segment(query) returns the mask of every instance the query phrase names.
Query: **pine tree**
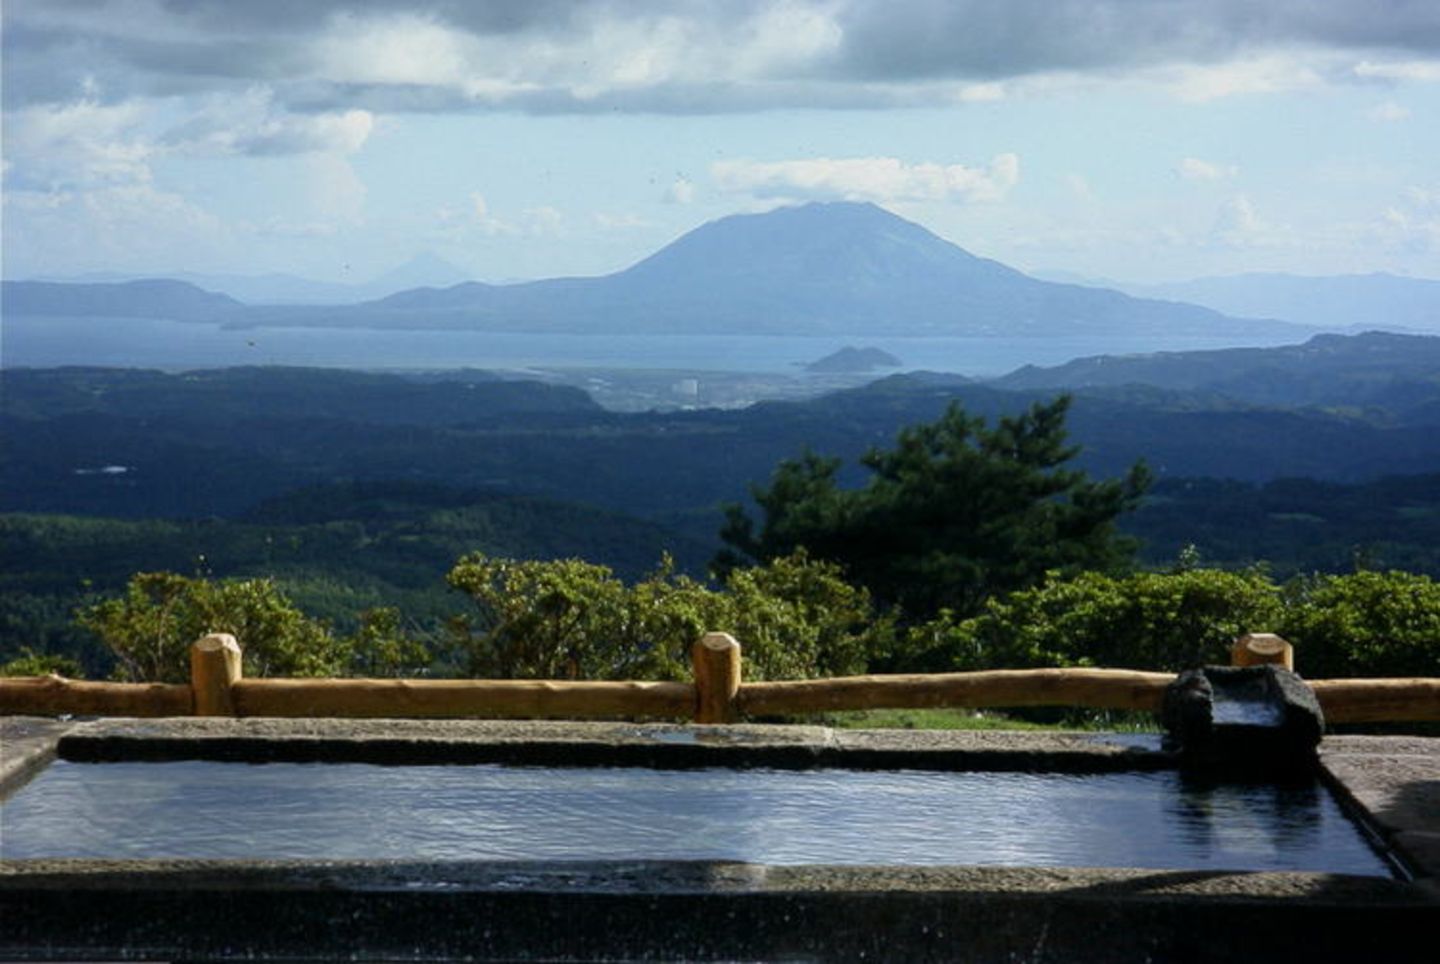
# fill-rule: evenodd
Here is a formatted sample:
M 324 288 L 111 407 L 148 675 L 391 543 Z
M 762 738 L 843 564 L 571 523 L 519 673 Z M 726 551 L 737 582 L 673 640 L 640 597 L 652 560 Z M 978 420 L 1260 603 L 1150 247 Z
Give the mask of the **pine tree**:
M 976 612 L 986 598 L 1038 584 L 1048 571 L 1112 570 L 1129 562 L 1136 546 L 1114 528 L 1115 518 L 1136 506 L 1151 478 L 1141 462 L 1120 479 L 1092 482 L 1083 471 L 1065 467 L 1079 449 L 1066 443 L 1065 419 L 1071 399 L 1066 395 L 990 426 L 953 403 L 937 421 L 903 429 L 891 450 L 873 449 L 860 460 L 871 476 L 861 489 L 842 489 L 837 482 L 841 462 L 811 453 L 780 463 L 768 485 L 751 488 L 762 517 L 759 527 L 740 505 L 728 505 L 721 536 L 729 548 L 716 558 L 718 569 L 782 556 L 802 547 L 816 557 L 837 562 L 881 604 L 899 608 L 907 622 L 927 618 L 945 608 L 960 615 Z

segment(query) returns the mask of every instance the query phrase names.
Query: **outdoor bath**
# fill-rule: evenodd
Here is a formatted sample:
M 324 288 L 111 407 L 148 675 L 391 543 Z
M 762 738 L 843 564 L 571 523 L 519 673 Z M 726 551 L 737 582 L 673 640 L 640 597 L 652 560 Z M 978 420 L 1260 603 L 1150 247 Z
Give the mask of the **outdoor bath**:
M 9 718 L 7 756 L 27 740 L 48 746 L 4 806 L 0 869 L 0 952 L 12 959 L 303 958 L 341 953 L 363 959 L 605 959 L 996 960 L 1023 945 L 1039 960 L 1232 959 L 1281 945 L 1286 930 L 1318 935 L 1318 959 L 1338 959 L 1375 945 L 1405 960 L 1401 938 L 1430 928 L 1434 896 L 1405 880 L 1321 785 L 1208 785 L 1189 781 L 1152 739 L 1041 732 L 842 731 L 810 726 L 705 726 L 606 722 L 206 719 L 43 721 Z
M 1436 742 L 1422 738 L 1328 737 L 1307 781 L 1215 781 L 1192 771 L 1157 739 L 1056 732 L 840 730 L 817 726 L 656 722 L 652 717 L 807 712 L 879 699 L 911 705 L 1002 705 L 1005 699 L 1157 708 L 1168 677 L 1127 671 L 1057 670 L 740 684 L 734 645 L 697 649 L 695 684 L 242 680 L 234 669 L 206 677 L 204 656 L 229 654 L 234 644 L 198 645 L 192 686 L 130 687 L 46 679 L 9 681 L 9 715 L 0 717 L 0 959 L 725 960 L 1225 960 L 1293 957 L 1295 934 L 1305 934 L 1310 960 L 1423 959 L 1436 908 Z M 1393 713 L 1397 692 L 1427 708 L 1428 681 L 1316 687 L 1326 712 Z M 474 719 L 480 706 L 509 715 L 617 715 L 620 700 L 643 703 L 651 722 Z M 23 707 L 61 704 L 101 718 L 26 716 Z

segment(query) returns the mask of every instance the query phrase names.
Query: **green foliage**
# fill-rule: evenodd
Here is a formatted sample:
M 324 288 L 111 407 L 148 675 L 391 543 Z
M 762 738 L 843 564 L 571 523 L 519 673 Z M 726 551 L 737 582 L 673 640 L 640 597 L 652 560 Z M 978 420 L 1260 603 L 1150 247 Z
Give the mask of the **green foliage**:
M 614 631 L 623 626 L 625 586 L 606 567 L 574 559 L 550 561 L 496 559 L 474 552 L 462 558 L 446 577 L 451 586 L 468 594 L 476 604 L 480 621 L 467 629 L 479 629 L 480 636 L 472 638 L 467 669 L 471 675 L 488 677 L 589 678 L 609 676 L 628 660 L 623 641 Z
M 349 656 L 348 668 L 350 675 L 373 678 L 389 677 L 400 678 L 423 676 L 427 674 L 434 660 L 431 650 L 422 642 L 404 630 L 399 610 L 390 606 L 362 611 L 359 615 L 359 626 L 355 634 L 343 641 Z
M 96 603 L 79 612 L 77 621 L 97 633 L 118 659 L 115 676 L 121 680 L 183 682 L 189 680 L 189 646 L 207 633 L 222 632 L 234 634 L 244 653 L 244 673 L 248 676 L 314 676 L 339 675 L 346 663 L 346 646 L 332 635 L 327 626 L 312 620 L 296 609 L 270 579 L 211 580 L 164 572 L 142 572 L 131 578 L 124 596 Z
M 912 621 L 944 611 L 972 614 L 989 598 L 1037 584 L 1051 571 L 1109 570 L 1125 564 L 1133 553 L 1134 543 L 1116 533 L 1114 519 L 1136 505 L 1150 478 L 1142 464 L 1136 464 L 1124 479 L 1092 482 L 1082 472 L 1064 467 L 1078 451 L 1064 443 L 1068 396 L 1012 417 L 1001 417 L 994 429 L 953 402 L 938 421 L 902 429 L 892 450 L 873 449 L 860 460 L 871 475 L 863 489 L 838 488 L 839 461 L 810 454 L 780 463 L 769 485 L 751 491 L 764 516 L 759 528 L 740 506 L 729 506 L 721 536 L 732 548 L 717 561 L 723 570 L 745 559 L 769 560 L 804 547 L 817 557 L 834 561 L 886 606 L 898 606 Z
M 1440 586 L 1428 576 L 1395 572 L 1362 572 L 1337 576 L 1315 576 L 1292 581 L 1287 587 L 1287 613 L 1279 632 L 1296 647 L 1297 668 L 1312 678 L 1359 676 L 1440 676 Z
M 1440 577 L 1440 475 L 1392 476 L 1358 484 L 1342 484 L 1311 479 L 1285 478 L 1258 485 L 1233 480 L 1168 478 L 1157 482 L 1137 511 L 1125 517 L 1122 528 L 1144 542 L 1143 561 L 1158 565 L 1191 543 L 1208 562 L 1234 568 L 1262 560 L 1281 577 L 1316 571 L 1338 573 L 1360 568 L 1397 569 Z
M 53 673 L 72 679 L 84 677 L 84 672 L 79 662 L 72 658 L 51 653 L 39 653 L 28 647 L 22 647 L 19 656 L 0 665 L 0 677 L 17 677 L 40 676 Z
M 980 616 L 958 620 L 949 614 L 911 630 L 906 645 L 919 665 L 960 669 L 1011 668 L 1078 664 L 1160 670 L 1228 661 L 1228 646 L 1237 636 L 1250 631 L 1269 631 L 1280 622 L 1279 589 L 1259 570 L 1238 573 L 1193 569 L 1172 573 L 1142 573 L 1120 578 L 1087 572 L 1072 579 L 1053 578 L 1041 586 L 989 601 Z
M 747 678 L 798 678 L 859 671 L 871 651 L 888 643 L 888 623 L 874 620 L 867 593 L 844 583 L 836 566 L 797 555 L 774 560 L 769 566 L 732 571 L 722 592 L 676 572 L 667 558 L 653 574 L 628 587 L 607 568 L 578 560 L 518 561 L 467 554 L 447 576 L 451 585 L 471 596 L 477 615 L 457 627 L 466 671 L 478 676 L 556 678 L 685 678 L 689 672 L 689 649 L 704 631 L 729 631 L 743 642 Z
M 1166 573 L 1147 572 L 1119 578 L 1097 573 L 1047 581 L 1044 585 L 989 601 L 980 615 L 963 620 L 948 613 L 908 631 L 901 647 L 910 668 L 956 670 L 1076 665 L 1172 670 L 1207 663 L 1228 663 L 1228 645 L 1246 632 L 1276 632 L 1295 645 L 1297 667 L 1306 677 L 1440 676 L 1440 586 L 1428 577 L 1398 572 L 1303 577 L 1279 586 L 1260 568 L 1237 572 L 1192 568 Z
M 720 607 L 707 628 L 729 631 L 743 644 L 746 677 L 780 679 L 852 674 L 863 671 L 872 658 L 883 657 L 890 648 L 893 629 L 888 618 L 876 618 L 868 592 L 845 582 L 838 565 L 810 558 L 802 549 L 791 555 L 777 558 L 763 566 L 733 570 L 725 580 L 725 592 L 717 597 Z

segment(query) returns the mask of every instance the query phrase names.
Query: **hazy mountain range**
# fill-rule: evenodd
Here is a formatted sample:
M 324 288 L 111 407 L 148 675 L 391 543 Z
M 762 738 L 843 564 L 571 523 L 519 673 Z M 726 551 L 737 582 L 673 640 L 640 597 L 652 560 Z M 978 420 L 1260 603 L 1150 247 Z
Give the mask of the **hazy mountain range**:
M 421 287 L 350 306 L 246 305 L 176 280 L 77 285 L 6 282 L 4 310 L 15 314 L 153 317 L 219 322 L 234 326 L 314 326 L 620 334 L 948 335 L 953 336 L 1198 335 L 1305 334 L 1300 326 L 1231 318 L 1206 307 L 1129 296 L 1118 291 L 1040 281 L 995 261 L 976 257 L 924 228 L 870 204 L 836 202 L 727 217 L 701 226 L 628 269 L 601 277 L 552 279 L 504 286 L 469 282 L 441 288 Z
M 471 280 L 466 272 L 432 252 L 423 252 L 410 260 L 368 281 L 348 283 L 320 281 L 285 273 L 250 275 L 175 272 L 167 275 L 167 280 L 181 281 L 210 292 L 224 295 L 249 305 L 285 304 L 306 305 L 344 305 L 379 299 L 399 291 L 420 287 L 445 287 Z M 74 277 L 42 277 L 33 280 L 73 284 L 109 284 L 148 280 L 141 276 L 111 272 L 103 272 Z
M 1381 273 L 1329 276 L 1305 276 L 1277 273 L 1248 273 L 1155 284 L 1142 284 L 1088 277 L 1065 272 L 1047 272 L 1042 275 L 1049 280 L 1119 290 L 1136 297 L 1179 301 L 1205 306 L 1232 316 L 1283 320 L 1295 323 L 1356 330 L 1380 327 L 1440 332 L 1440 281 Z

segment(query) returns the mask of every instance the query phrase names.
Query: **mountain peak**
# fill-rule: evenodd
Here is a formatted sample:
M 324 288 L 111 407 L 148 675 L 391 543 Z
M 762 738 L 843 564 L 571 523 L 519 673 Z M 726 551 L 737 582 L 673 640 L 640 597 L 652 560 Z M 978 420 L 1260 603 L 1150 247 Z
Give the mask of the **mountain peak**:
M 737 284 L 753 290 L 820 284 L 830 287 L 870 289 L 883 280 L 906 283 L 919 275 L 933 276 L 937 271 L 1011 272 L 1008 268 L 980 259 L 922 227 L 870 202 L 836 201 L 783 207 L 760 213 L 730 215 L 701 225 L 620 275 L 634 280 L 664 277 L 694 285 Z

